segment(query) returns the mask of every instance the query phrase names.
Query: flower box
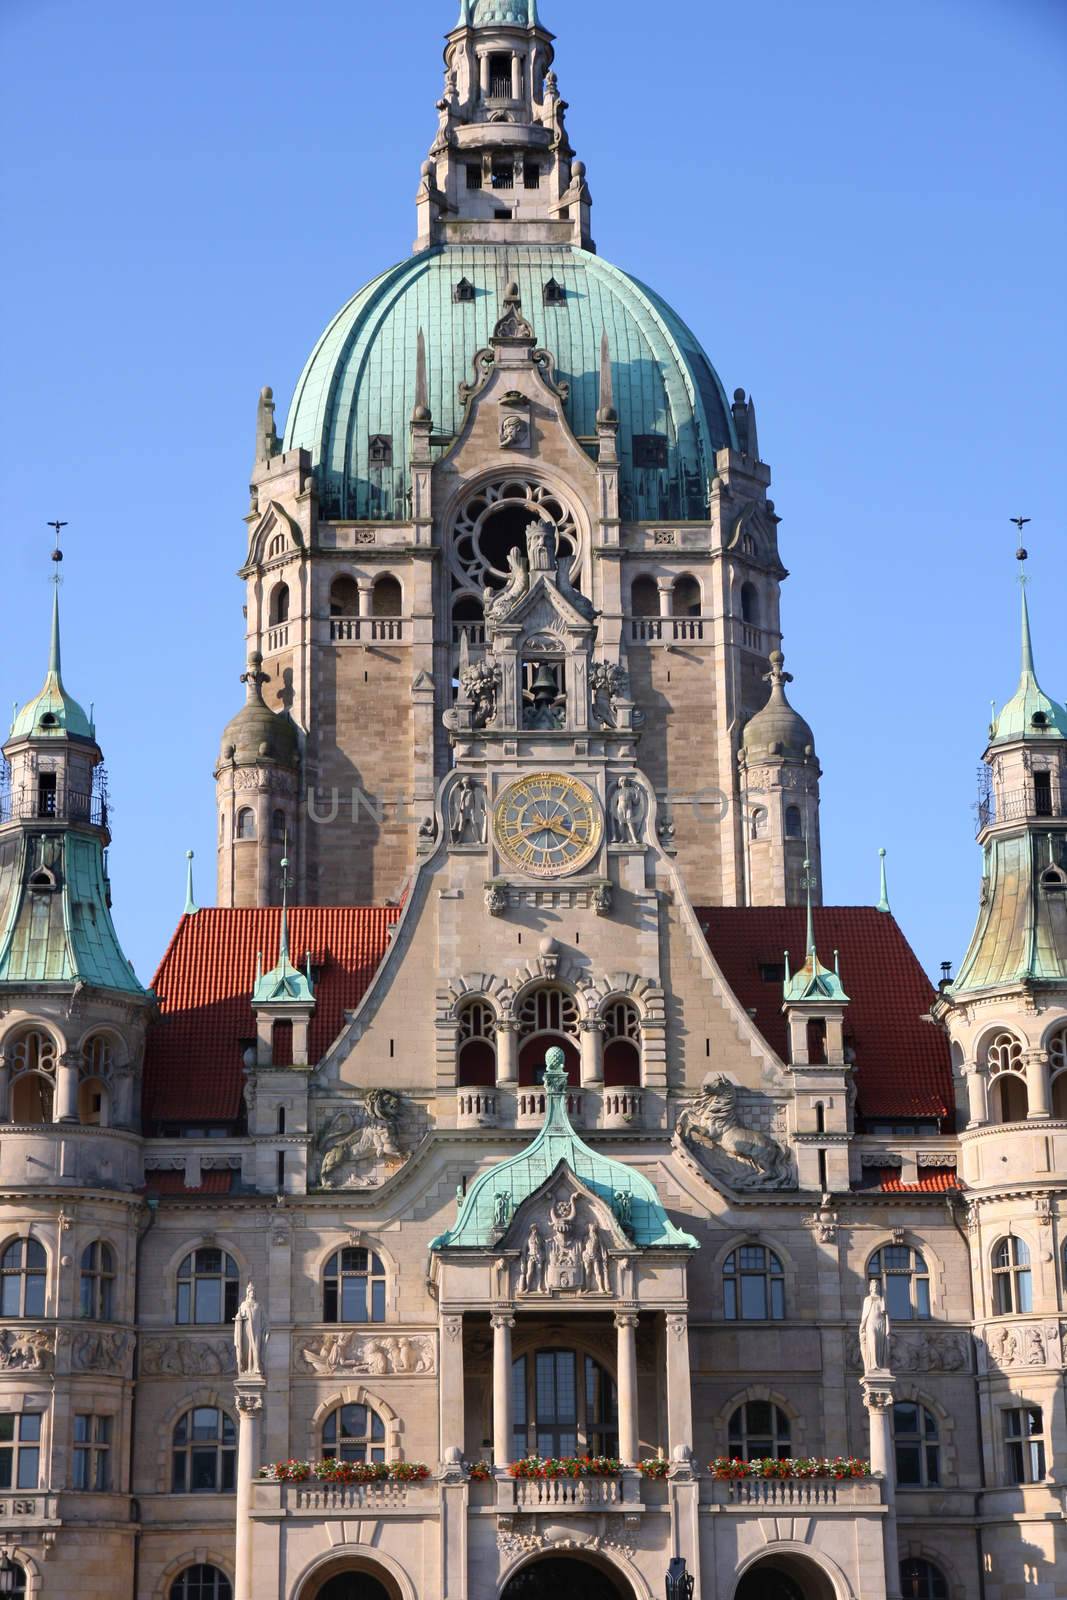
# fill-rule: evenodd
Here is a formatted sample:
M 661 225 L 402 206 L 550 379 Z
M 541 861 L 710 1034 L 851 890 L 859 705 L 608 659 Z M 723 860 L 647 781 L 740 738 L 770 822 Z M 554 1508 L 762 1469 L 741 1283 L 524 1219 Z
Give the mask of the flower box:
M 870 1478 L 871 1474 L 870 1462 L 856 1458 L 793 1458 L 782 1460 L 775 1458 L 764 1458 L 746 1462 L 735 1458 L 721 1457 L 710 1463 L 708 1471 L 718 1480 L 738 1480 L 751 1479 L 770 1480 L 823 1478 L 839 1481 Z
M 345 1485 L 390 1481 L 405 1483 L 423 1481 L 430 1477 L 430 1470 L 425 1464 L 416 1462 L 370 1463 L 341 1461 L 331 1458 L 318 1463 L 293 1460 L 274 1463 L 261 1469 L 259 1475 L 261 1481 L 284 1483 L 304 1483 L 314 1479 L 321 1483 Z
M 604 1456 L 591 1456 L 568 1458 L 541 1458 L 537 1456 L 531 1456 L 512 1463 L 509 1469 L 511 1476 L 520 1479 L 547 1480 L 552 1479 L 573 1479 L 596 1476 L 614 1476 L 622 1472 L 622 1463 L 618 1459 Z
M 669 1476 L 670 1462 L 664 1458 L 647 1458 L 638 1462 L 637 1469 L 646 1479 L 659 1480 L 665 1479 Z

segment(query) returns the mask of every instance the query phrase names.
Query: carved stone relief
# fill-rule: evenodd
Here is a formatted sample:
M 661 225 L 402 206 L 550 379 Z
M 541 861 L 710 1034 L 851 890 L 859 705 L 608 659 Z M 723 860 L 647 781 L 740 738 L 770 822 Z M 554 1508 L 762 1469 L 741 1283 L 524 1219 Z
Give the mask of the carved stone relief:
M 1062 1367 L 1064 1363 L 1063 1331 L 1058 1321 L 1040 1325 L 1005 1324 L 987 1328 L 984 1335 L 986 1354 L 990 1365 L 1003 1369 L 1019 1368 Z
M 0 1369 L 12 1371 L 42 1371 L 51 1366 L 54 1348 L 52 1334 L 43 1330 L 6 1328 L 0 1331 Z
M 679 1116 L 676 1135 L 698 1158 L 708 1170 L 739 1190 L 765 1189 L 776 1190 L 795 1189 L 797 1185 L 791 1153 L 769 1135 L 744 1123 L 737 1108 L 737 1085 L 723 1074 L 712 1074 L 705 1078 L 701 1093 Z
M 199 1341 L 191 1339 L 167 1337 L 146 1339 L 142 1345 L 141 1358 L 141 1374 L 148 1377 L 167 1376 L 221 1376 L 236 1373 L 236 1353 L 232 1340 Z
M 962 1372 L 970 1369 L 970 1340 L 965 1334 L 953 1331 L 943 1332 L 908 1332 L 892 1331 L 889 1338 L 888 1369 L 896 1373 L 921 1371 L 944 1372 Z M 858 1334 L 851 1333 L 846 1340 L 846 1361 L 853 1370 L 863 1370 L 863 1362 Z
M 354 1334 L 326 1334 L 314 1339 L 304 1340 L 299 1349 L 300 1359 L 318 1376 L 328 1376 L 338 1373 L 363 1374 L 372 1376 L 432 1374 L 435 1370 L 435 1346 L 432 1338 L 400 1336 L 361 1338 Z
M 600 1226 L 587 1203 L 574 1191 L 561 1188 L 552 1194 L 543 1213 L 531 1220 L 522 1247 L 517 1291 L 520 1296 L 565 1293 L 606 1295 L 611 1293 L 609 1261 Z
M 449 801 L 450 834 L 452 845 L 481 845 L 486 843 L 488 822 L 488 810 L 484 785 L 468 777 L 459 780 L 452 789 Z
M 401 1097 L 391 1090 L 373 1089 L 365 1092 L 361 1100 L 330 1115 L 319 1135 L 316 1150 L 317 1181 L 319 1187 L 329 1189 L 371 1188 L 379 1179 L 379 1169 L 386 1158 L 399 1158 L 402 1154 L 399 1139 L 399 1122 L 402 1106 Z
M 74 1370 L 124 1374 L 128 1372 L 133 1352 L 133 1338 L 131 1334 L 119 1331 L 95 1333 L 88 1330 L 83 1330 L 73 1334 L 71 1346 L 71 1363 Z

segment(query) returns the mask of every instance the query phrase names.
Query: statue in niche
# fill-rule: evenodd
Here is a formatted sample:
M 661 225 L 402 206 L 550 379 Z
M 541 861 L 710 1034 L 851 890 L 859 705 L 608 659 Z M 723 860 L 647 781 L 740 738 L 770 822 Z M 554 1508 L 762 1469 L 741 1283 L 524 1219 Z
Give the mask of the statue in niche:
M 889 1371 L 890 1357 L 890 1322 L 880 1282 L 871 1278 L 867 1297 L 862 1308 L 859 1335 L 860 1348 L 865 1375 Z
M 640 845 L 639 826 L 641 806 L 641 791 L 635 780 L 624 777 L 617 783 L 611 803 L 611 843 L 621 845 Z
M 600 662 L 592 665 L 590 676 L 590 688 L 593 719 L 602 726 L 614 729 L 618 724 L 616 701 L 626 693 L 626 675 L 620 667 L 614 663 Z
M 535 1222 L 530 1228 L 526 1243 L 522 1252 L 519 1291 L 522 1295 L 545 1291 L 545 1266 L 546 1256 L 544 1240 Z
M 234 1321 L 234 1343 L 238 1377 L 263 1377 L 263 1357 L 268 1336 L 264 1311 L 256 1299 L 253 1283 L 249 1281 L 246 1295 L 237 1312 Z
M 591 1221 L 588 1226 L 582 1249 L 582 1260 L 585 1276 L 585 1287 L 590 1292 L 608 1293 L 608 1262 L 598 1226 L 595 1221 Z
M 453 788 L 450 799 L 450 821 L 451 841 L 453 845 L 484 844 L 486 840 L 488 814 L 482 785 L 465 776 Z
M 494 1225 L 497 1230 L 504 1231 L 509 1227 L 512 1213 L 512 1195 L 506 1191 L 496 1193 L 494 1197 Z

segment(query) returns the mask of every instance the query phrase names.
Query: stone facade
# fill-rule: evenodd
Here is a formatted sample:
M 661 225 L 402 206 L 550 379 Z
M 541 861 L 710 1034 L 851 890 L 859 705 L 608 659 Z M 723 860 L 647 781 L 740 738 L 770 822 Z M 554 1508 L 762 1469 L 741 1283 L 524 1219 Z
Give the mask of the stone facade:
M 778 525 L 749 398 L 727 396 L 684 323 L 591 250 L 589 188 L 567 138 L 551 39 L 528 0 L 467 0 L 448 42 L 438 132 L 421 179 L 416 256 L 352 303 L 312 356 L 280 438 L 270 389 L 260 396 L 246 562 L 247 701 L 225 730 L 216 767 L 219 909 L 188 908 L 147 994 L 124 963 L 108 915 L 104 851 L 110 839 L 95 730 L 61 685 L 57 614 L 47 684 L 12 727 L 0 817 L 0 1565 L 30 1599 L 510 1600 L 549 1591 L 649 1600 L 680 1556 L 705 1600 L 1013 1600 L 1064 1597 L 1067 996 L 1061 753 L 1067 714 L 1037 689 L 1027 624 L 1021 688 L 990 733 L 982 919 L 958 979 L 932 992 L 887 908 L 822 908 L 815 737 L 789 702 L 780 645 Z M 870 1459 L 874 1476 L 728 1476 L 711 1463 L 741 1457 Z M 601 1475 L 525 1478 L 508 1470 L 520 1457 L 614 1457 Z M 260 1469 L 339 1455 L 392 1473 L 361 1483 Z M 886 1362 L 873 1365 L 858 1330 L 872 1279 L 890 1307 Z M 241 1301 L 270 1329 L 259 1361 L 234 1344 Z

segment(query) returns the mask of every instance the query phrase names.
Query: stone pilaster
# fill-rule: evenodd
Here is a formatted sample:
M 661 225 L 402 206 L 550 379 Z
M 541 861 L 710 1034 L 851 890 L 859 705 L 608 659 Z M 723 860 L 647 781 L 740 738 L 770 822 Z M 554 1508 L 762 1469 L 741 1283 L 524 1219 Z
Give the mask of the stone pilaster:
M 239 1378 L 235 1385 L 235 1403 L 238 1415 L 238 1444 L 236 1468 L 236 1495 L 235 1600 L 253 1600 L 253 1532 L 251 1518 L 252 1486 L 259 1469 L 259 1422 L 264 1406 L 265 1379 L 261 1377 Z
M 895 1379 L 887 1372 L 871 1372 L 861 1379 L 861 1389 L 869 1417 L 870 1435 L 870 1457 L 872 1473 L 881 1478 L 887 1510 L 884 1525 L 884 1540 L 887 1600 L 900 1600 L 899 1562 L 896 1509 L 896 1476 L 893 1434 L 893 1408 L 895 1392 Z

